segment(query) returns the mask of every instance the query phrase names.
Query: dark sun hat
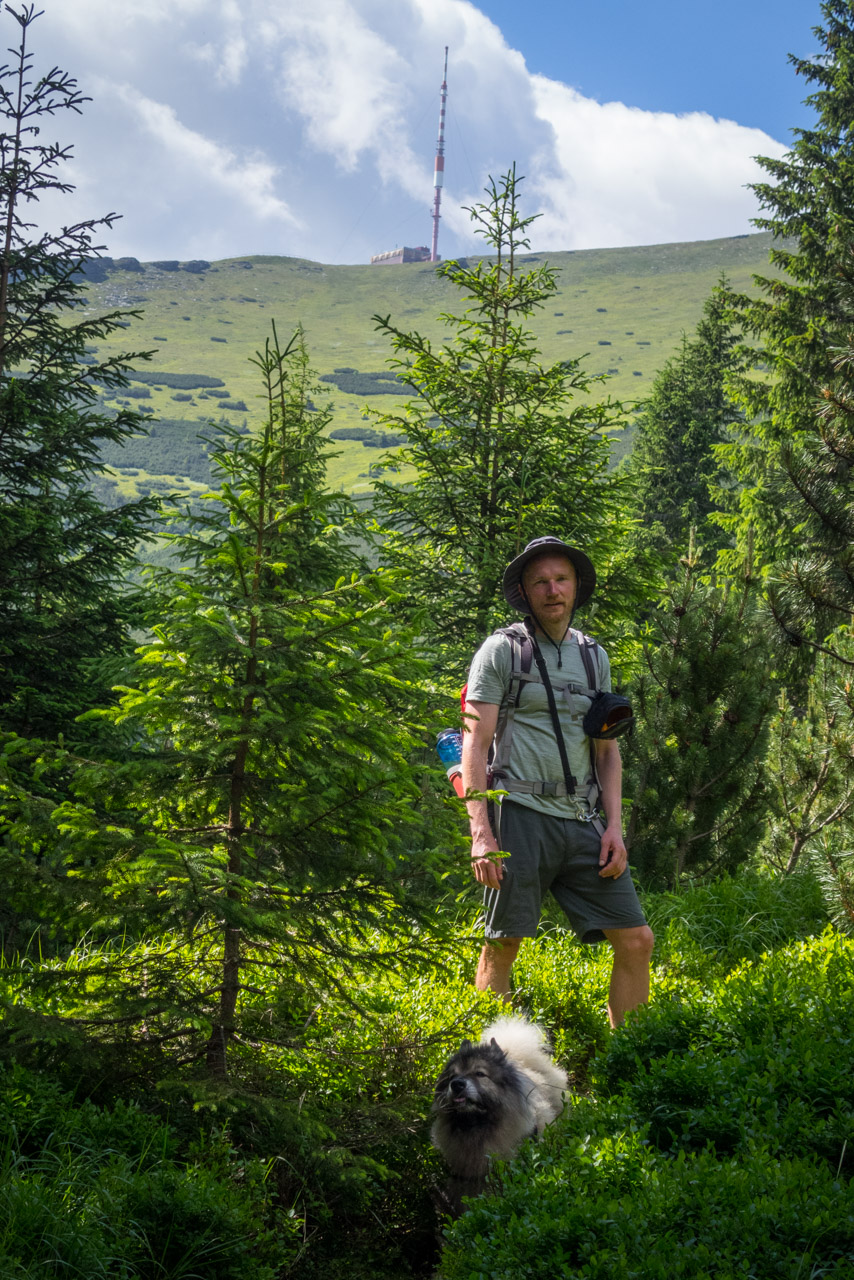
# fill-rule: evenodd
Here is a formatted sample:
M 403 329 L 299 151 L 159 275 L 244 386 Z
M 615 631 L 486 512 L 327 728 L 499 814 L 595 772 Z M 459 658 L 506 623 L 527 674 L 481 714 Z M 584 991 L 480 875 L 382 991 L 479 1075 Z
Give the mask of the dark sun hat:
M 577 592 L 575 606 L 580 607 L 590 599 L 596 585 L 596 574 L 593 564 L 583 552 L 566 544 L 555 536 L 546 536 L 534 540 L 527 545 L 522 553 L 507 566 L 503 578 L 503 591 L 508 604 L 521 613 L 529 613 L 529 606 L 522 588 L 522 577 L 525 569 L 534 559 L 547 554 L 558 554 L 566 556 L 574 566 L 577 577 Z

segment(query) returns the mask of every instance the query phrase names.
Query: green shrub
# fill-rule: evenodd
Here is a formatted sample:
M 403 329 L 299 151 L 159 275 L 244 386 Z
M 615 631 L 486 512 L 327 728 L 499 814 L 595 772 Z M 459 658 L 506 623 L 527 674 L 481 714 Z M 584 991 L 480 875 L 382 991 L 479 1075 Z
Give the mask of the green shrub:
M 329 374 L 321 375 L 319 381 L 335 384 L 343 393 L 364 396 L 373 396 L 386 394 L 403 395 L 412 395 L 416 393 L 410 385 L 404 382 L 392 371 L 364 372 L 349 368 L 340 368 Z
M 351 427 L 337 428 L 329 432 L 330 439 L 352 439 L 362 441 L 370 439 L 378 434 L 372 427 Z
M 854 1065 L 849 1012 L 854 992 L 854 944 L 825 932 L 819 890 L 809 877 L 741 876 L 679 894 L 645 895 L 644 904 L 657 935 L 653 1003 L 613 1036 L 606 1027 L 610 948 L 583 947 L 553 921 L 519 953 L 516 1000 L 553 1035 L 558 1057 L 589 1094 L 571 1100 L 563 1117 L 501 1173 L 503 1198 L 482 1198 L 450 1233 L 442 1274 L 449 1280 L 520 1278 L 780 1280 L 851 1276 L 854 1261 L 850 1186 Z M 502 1006 L 471 986 L 480 941 L 471 935 L 473 890 L 454 949 L 438 956 L 436 970 L 412 972 L 403 954 L 386 973 L 341 975 L 361 1012 L 333 993 L 320 997 L 300 972 L 258 971 L 247 993 L 246 1044 L 235 1047 L 230 1083 L 205 1090 L 190 1067 L 170 1065 L 140 1041 L 120 1067 L 125 1079 L 151 1072 L 150 1105 L 165 1109 L 160 1120 L 130 1101 L 97 1106 L 21 1070 L 0 1072 L 0 1151 L 12 1145 L 0 1191 L 0 1211 L 20 1248 L 0 1229 L 0 1275 L 23 1280 L 79 1273 L 93 1280 L 188 1280 L 192 1276 L 261 1280 L 274 1270 L 291 1280 L 394 1280 L 431 1274 L 435 1263 L 433 1190 L 445 1174 L 428 1138 L 432 1082 L 463 1037 L 476 1038 Z M 103 1045 L 72 1055 L 68 1044 L 34 1047 L 7 1019 L 2 1050 L 56 1064 L 69 1080 L 82 1061 L 104 1097 L 118 1079 Z M 0 989 L 10 1004 L 20 990 L 6 969 Z M 61 983 L 62 1000 L 76 999 L 73 982 Z M 437 910 L 452 911 L 455 888 Z
M 92 1280 L 184 1280 L 204 1276 L 206 1280 L 273 1280 L 278 1268 L 298 1252 L 296 1219 L 279 1214 L 274 1232 L 266 1223 L 271 1214 L 271 1196 L 263 1163 L 236 1158 L 224 1134 L 215 1132 L 195 1148 L 190 1159 L 178 1159 L 178 1139 L 171 1127 L 125 1102 L 104 1109 L 87 1102 L 76 1104 L 72 1097 L 34 1073 L 17 1069 L 0 1071 L 0 1274 L 25 1280 L 76 1275 Z
M 206 375 L 135 370 L 127 375 L 134 381 L 151 385 L 163 386 L 180 390 L 190 390 L 204 388 L 224 387 L 222 379 Z
M 101 444 L 101 458 L 109 466 L 124 470 L 135 468 L 150 474 L 171 475 L 181 474 L 201 483 L 211 483 L 210 465 L 205 436 L 211 432 L 210 423 L 204 419 L 181 419 L 159 418 L 156 426 L 151 427 L 147 436 L 132 437 L 121 444 L 105 441 Z
M 742 1280 L 796 1280 L 800 1277 L 851 1277 L 854 1260 L 854 1190 L 813 1160 L 773 1160 L 760 1150 L 743 1162 L 721 1160 L 709 1151 L 668 1160 L 646 1147 L 640 1134 L 630 1132 L 595 1143 L 583 1136 L 555 1151 L 556 1142 L 529 1147 L 503 1179 L 503 1198 L 480 1200 L 451 1230 L 440 1273 L 444 1280 L 621 1280 Z
M 757 958 L 776 947 L 821 933 L 828 921 L 819 883 L 810 873 L 775 879 L 769 876 L 743 873 L 680 893 L 644 894 L 644 910 L 657 939 L 655 962 L 672 972 L 706 981 L 716 973 L 722 974 L 744 960 Z
M 394 447 L 405 442 L 406 437 L 399 433 L 378 431 L 369 427 L 358 427 L 351 427 L 337 428 L 329 432 L 329 438 L 343 440 L 352 439 L 361 441 L 365 447 L 378 448 L 389 448 Z
M 854 1273 L 854 1043 L 850 1015 L 854 994 L 854 943 L 830 930 L 745 961 L 728 971 L 711 960 L 705 989 L 695 988 L 684 999 L 661 997 L 629 1019 L 594 1065 L 593 1081 L 600 1098 L 575 1102 L 538 1147 L 531 1146 L 501 1173 L 503 1196 L 481 1199 L 450 1231 L 441 1274 L 448 1280 L 563 1277 L 590 1280 L 679 1277 L 712 1280 L 749 1276 L 757 1280 L 819 1275 L 843 1278 Z M 739 931 L 721 928 L 726 951 Z M 551 951 L 555 941 L 547 937 L 532 954 Z M 739 900 L 730 884 L 722 895 L 725 903 Z

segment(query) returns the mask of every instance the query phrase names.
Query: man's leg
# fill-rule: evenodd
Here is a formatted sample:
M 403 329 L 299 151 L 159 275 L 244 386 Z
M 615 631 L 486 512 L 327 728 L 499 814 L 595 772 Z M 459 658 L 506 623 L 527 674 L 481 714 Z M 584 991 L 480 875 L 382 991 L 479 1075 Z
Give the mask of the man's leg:
M 507 1004 L 511 997 L 509 981 L 511 969 L 522 941 L 521 937 L 499 939 L 484 945 L 480 958 L 475 983 L 476 988 L 481 991 L 491 990 L 502 997 Z
M 621 1024 L 626 1014 L 641 1004 L 646 1003 L 649 997 L 649 968 L 654 942 L 652 930 L 646 925 L 631 928 L 602 930 L 613 948 L 614 958 L 610 986 L 608 1011 L 612 1028 Z

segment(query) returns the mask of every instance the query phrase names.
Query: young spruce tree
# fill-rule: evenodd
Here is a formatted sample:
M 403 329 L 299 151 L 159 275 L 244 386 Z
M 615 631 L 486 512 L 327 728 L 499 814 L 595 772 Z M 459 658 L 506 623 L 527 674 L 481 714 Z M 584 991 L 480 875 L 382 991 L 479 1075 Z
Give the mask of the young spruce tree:
M 688 878 L 732 872 L 754 855 L 762 835 L 767 803 L 763 758 L 777 688 L 768 664 L 767 640 L 758 622 L 754 585 L 749 580 L 721 585 L 703 580 L 697 559 L 690 548 L 677 581 L 668 586 L 646 629 L 641 675 L 631 690 L 638 728 L 626 749 L 625 795 L 632 801 L 626 839 L 633 867 L 645 886 L 672 889 Z
M 850 845 L 854 812 L 854 689 L 835 659 L 821 652 L 807 681 L 806 705 L 794 707 L 786 691 L 781 692 L 771 727 L 766 767 L 771 795 L 771 814 L 763 847 L 765 863 L 781 874 L 793 873 L 813 853 L 815 866 L 826 862 L 830 871 L 834 871 L 833 856 Z M 850 625 L 832 636 L 832 647 L 854 660 L 854 639 Z
M 770 180 L 753 186 L 763 211 L 754 225 L 775 235 L 770 257 L 780 274 L 755 279 L 761 294 L 737 298 L 737 322 L 753 345 L 750 368 L 738 382 L 738 397 L 745 414 L 745 430 L 725 448 L 726 464 L 739 481 L 736 509 L 727 520 L 741 545 L 735 561 L 742 562 L 748 535 L 761 564 L 771 564 L 802 549 L 798 514 L 792 507 L 794 493 L 780 468 L 781 452 L 796 448 L 815 435 L 815 390 L 832 380 L 830 345 L 843 320 L 838 290 L 838 270 L 848 245 L 854 241 L 854 130 L 854 0 L 821 0 L 822 25 L 813 29 L 819 47 L 811 58 L 789 57 L 796 73 L 815 89 L 805 101 L 817 112 L 813 127 L 794 130 L 795 144 L 782 159 L 758 157 Z
M 28 43 L 35 7 L 3 7 L 0 22 L 17 24 L 20 38 L 11 62 L 0 67 L 0 727 L 30 736 L 82 736 L 74 718 L 108 696 L 116 658 L 127 652 L 131 605 L 120 581 L 157 504 L 147 501 L 107 510 L 92 493 L 91 479 L 104 471 L 98 455 L 103 441 L 119 441 L 142 428 L 138 415 L 123 410 L 113 417 L 98 411 L 98 386 L 125 386 L 124 371 L 144 353 L 131 353 L 99 363 L 90 350 L 117 329 L 126 313 L 114 312 L 95 318 L 78 315 L 86 293 L 80 269 L 99 252 L 93 242 L 99 229 L 112 226 L 115 214 L 35 236 L 27 215 L 44 193 L 71 191 L 58 172 L 70 159 L 70 149 L 40 140 L 45 121 L 60 113 L 79 112 L 85 100 L 71 77 L 56 67 L 37 77 Z
M 692 338 L 683 337 L 682 346 L 657 375 L 651 393 L 642 405 L 628 465 L 632 503 L 638 519 L 637 539 L 671 561 L 687 546 L 692 528 L 703 546 L 716 551 L 728 539 L 710 517 L 719 508 L 715 492 L 725 480 L 715 446 L 726 441 L 741 414 L 727 393 L 726 378 L 737 367 L 736 340 L 729 317 L 730 305 L 727 281 L 724 277 L 706 302 L 701 319 Z
M 799 548 L 770 572 L 767 592 L 770 609 L 784 637 L 794 644 L 829 645 L 837 660 L 849 666 L 853 663 L 849 645 L 843 654 L 834 641 L 846 633 L 838 629 L 854 614 L 854 400 L 854 249 L 850 248 L 838 269 L 843 280 L 837 289 L 842 329 L 837 342 L 831 344 L 826 354 L 832 368 L 827 382 L 813 387 L 814 432 L 800 442 L 788 442 L 780 447 L 776 489 L 798 532 Z
M 383 467 L 386 477 L 375 486 L 375 511 L 384 531 L 384 556 L 404 571 L 410 600 L 427 608 L 429 634 L 442 670 L 461 677 L 476 646 L 507 617 L 499 586 L 505 566 L 531 539 L 551 532 L 585 548 L 596 564 L 598 621 L 629 612 L 640 586 L 625 567 L 625 525 L 618 497 L 624 484 L 609 471 L 609 446 L 603 431 L 616 423 L 614 406 L 589 399 L 594 382 L 575 359 L 544 367 L 526 321 L 556 293 L 555 272 L 546 265 L 523 269 L 519 254 L 530 247 L 526 232 L 535 218 L 520 215 L 518 179 L 514 168 L 487 188 L 488 200 L 470 210 L 475 227 L 494 255 L 471 262 L 448 261 L 437 270 L 462 293 L 467 309 L 442 315 L 450 336 L 440 344 L 395 326 L 389 317 L 375 317 L 378 329 L 389 338 L 398 357 L 391 364 L 416 392 L 398 413 L 376 414 L 382 428 L 405 435 L 406 443 Z M 404 484 L 392 479 L 403 468 L 414 473 Z
M 103 819 L 89 807 L 67 806 L 59 825 L 91 862 L 99 848 L 98 894 L 115 896 L 115 922 L 138 939 L 148 929 L 156 945 L 118 967 L 112 1003 L 140 1022 L 136 975 L 145 989 L 145 1028 L 148 1041 L 184 1036 L 215 1079 L 226 1076 L 230 1045 L 269 1037 L 272 993 L 286 985 L 320 992 L 331 984 L 346 990 L 349 969 L 363 963 L 397 965 L 406 946 L 426 954 L 442 924 L 423 891 L 442 856 L 434 847 L 454 841 L 439 819 L 420 849 L 404 848 L 404 833 L 424 806 L 415 760 L 423 744 L 423 673 L 411 632 L 391 622 L 397 587 L 388 574 L 333 576 L 349 556 L 330 522 L 330 495 L 323 493 L 326 412 L 308 408 L 323 393 L 313 383 L 300 333 L 282 350 L 275 331 L 257 360 L 266 387 L 268 414 L 263 430 L 245 436 L 227 430 L 211 456 L 223 479 L 200 513 L 184 513 L 191 531 L 175 536 L 175 547 L 187 569 L 160 571 L 152 614 L 153 639 L 140 650 L 139 669 L 113 717 L 138 728 L 145 741 L 138 762 L 93 786 Z M 420 925 L 419 942 L 411 943 L 413 920 Z

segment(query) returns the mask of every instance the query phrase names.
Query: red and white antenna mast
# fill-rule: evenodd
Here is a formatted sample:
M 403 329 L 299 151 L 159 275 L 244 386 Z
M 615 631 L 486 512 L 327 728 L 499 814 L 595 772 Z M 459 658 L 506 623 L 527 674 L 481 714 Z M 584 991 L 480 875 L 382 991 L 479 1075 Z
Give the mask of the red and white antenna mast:
M 441 86 L 441 94 L 438 137 L 434 170 L 434 196 L 432 220 L 433 224 L 430 261 L 435 262 L 439 260 L 437 251 L 440 216 L 441 197 L 444 179 L 444 135 L 447 92 L 447 78 L 448 46 L 445 47 L 443 82 Z

